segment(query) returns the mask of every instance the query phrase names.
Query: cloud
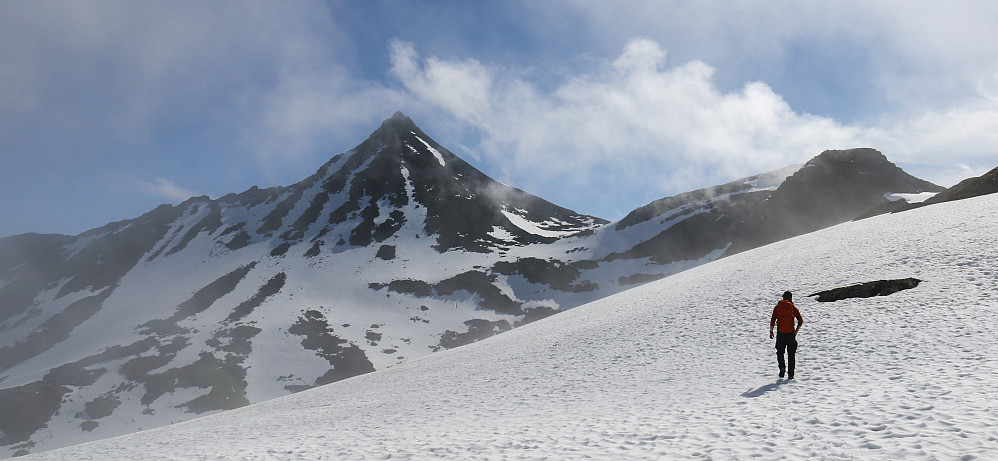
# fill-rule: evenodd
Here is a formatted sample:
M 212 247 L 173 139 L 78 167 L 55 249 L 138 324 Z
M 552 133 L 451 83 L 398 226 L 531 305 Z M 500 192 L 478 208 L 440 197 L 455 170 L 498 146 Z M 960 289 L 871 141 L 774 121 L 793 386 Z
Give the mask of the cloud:
M 768 2 L 707 0 L 694 2 L 650 0 L 635 0 L 620 4 L 579 0 L 554 0 L 543 2 L 525 2 L 532 32 L 541 35 L 547 43 L 559 40 L 582 41 L 584 48 L 609 53 L 638 34 L 669 46 L 670 54 L 681 62 L 700 60 L 719 68 L 721 86 L 729 90 L 747 80 L 763 80 L 784 94 L 811 81 L 817 84 L 806 86 L 814 92 L 829 92 L 825 97 L 841 99 L 844 104 L 863 105 L 863 99 L 875 98 L 881 107 L 863 106 L 877 114 L 887 110 L 909 110 L 920 107 L 944 108 L 955 98 L 973 95 L 975 82 L 982 76 L 994 76 L 998 63 L 993 58 L 993 43 L 998 42 L 998 4 L 989 0 L 960 0 L 944 3 L 909 2 L 905 0 L 816 2 L 777 0 Z M 838 82 L 839 72 L 847 73 L 855 82 Z M 840 91 L 843 84 L 849 85 L 850 93 Z
M 406 88 L 416 97 L 441 107 L 463 120 L 479 120 L 487 115 L 490 109 L 492 79 L 490 71 L 476 60 L 446 61 L 431 56 L 420 63 L 413 44 L 394 39 L 391 43 L 391 73 L 405 84 Z
M 615 60 L 603 62 L 588 72 L 570 77 L 548 93 L 525 80 L 473 61 L 445 61 L 431 56 L 420 61 L 411 45 L 393 46 L 393 72 L 408 90 L 425 102 L 437 105 L 461 121 L 475 126 L 486 134 L 476 148 L 520 184 L 545 190 L 544 183 L 573 188 L 594 186 L 601 190 L 619 189 L 624 194 L 633 194 L 635 190 L 651 190 L 653 196 L 782 167 L 814 155 L 826 148 L 852 146 L 860 132 L 828 118 L 797 113 L 764 82 L 749 82 L 737 91 L 722 92 L 713 81 L 715 70 L 704 62 L 694 61 L 666 68 L 666 52 L 653 40 L 641 38 L 630 41 Z M 449 82 L 464 79 L 473 83 L 456 90 Z
M 211 138 L 227 137 L 227 149 L 238 148 L 256 155 L 258 159 L 294 157 L 319 136 L 314 126 L 325 123 L 332 131 L 362 120 L 371 124 L 369 106 L 389 115 L 395 100 L 379 104 L 369 88 L 374 86 L 351 77 L 346 70 L 357 54 L 332 15 L 329 5 L 316 0 L 282 4 L 257 1 L 106 4 L 86 2 L 53 2 L 43 1 L 3 5 L 0 27 L 18 39 L 0 41 L 0 136 L 18 144 L 8 155 L 73 159 L 76 151 L 110 145 L 177 145 L 178 131 L 193 144 L 206 146 Z M 135 158 L 152 153 L 152 149 L 117 149 Z M 197 155 L 189 148 L 178 155 Z
M 373 123 L 388 116 L 404 104 L 404 95 L 377 83 L 360 81 L 347 77 L 344 69 L 332 65 L 321 69 L 285 76 L 268 91 L 259 96 L 257 108 L 251 112 L 248 129 L 242 131 L 245 144 L 258 162 L 265 166 L 275 165 L 279 170 L 289 161 L 311 160 L 314 153 L 331 147 L 344 148 L 341 141 L 359 142 L 359 136 L 370 128 Z
M 983 97 L 963 101 L 959 104 L 940 110 L 927 110 L 910 114 L 884 114 L 878 122 L 863 131 L 869 145 L 877 146 L 896 162 L 906 164 L 906 169 L 911 173 L 947 187 L 969 177 L 981 175 L 998 165 L 998 100 Z
M 883 151 L 894 161 L 908 165 L 911 172 L 948 186 L 967 173 L 956 159 L 980 165 L 993 165 L 998 147 L 998 78 L 980 78 L 975 82 L 976 96 L 939 109 L 925 107 L 873 114 L 865 121 L 849 123 L 796 110 L 764 81 L 749 81 L 734 89 L 724 91 L 717 82 L 717 69 L 699 59 L 670 65 L 661 44 L 647 37 L 629 40 L 614 59 L 588 59 L 589 68 L 566 76 L 556 85 L 544 88 L 525 77 L 529 71 L 485 64 L 476 60 L 421 57 L 412 43 L 396 42 L 392 45 L 392 73 L 414 98 L 440 109 L 460 123 L 475 127 L 482 135 L 472 148 L 499 171 L 506 181 L 573 208 L 605 208 L 614 203 L 634 204 L 635 196 L 649 199 L 715 184 L 804 161 L 828 148 L 873 147 Z M 576 192 L 584 188 L 601 191 L 597 194 Z
M 167 179 L 159 177 L 150 182 L 144 181 L 135 181 L 141 190 L 148 194 L 165 199 L 173 203 L 179 203 L 189 198 L 202 195 L 194 191 L 182 188 Z

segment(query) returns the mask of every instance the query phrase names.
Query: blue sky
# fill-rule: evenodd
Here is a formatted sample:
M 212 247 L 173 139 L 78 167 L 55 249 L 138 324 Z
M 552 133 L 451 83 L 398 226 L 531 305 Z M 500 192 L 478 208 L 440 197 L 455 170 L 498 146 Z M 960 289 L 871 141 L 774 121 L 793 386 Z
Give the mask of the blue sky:
M 397 109 L 406 113 L 429 135 L 494 178 L 580 212 L 615 219 L 651 200 L 802 162 L 828 148 L 875 147 L 912 174 L 946 186 L 998 166 L 998 3 L 990 1 L 917 2 L 685 1 L 482 1 L 125 2 L 121 1 L 1 2 L 0 16 L 0 236 L 29 232 L 76 234 L 112 221 L 134 218 L 162 203 L 177 203 L 192 195 L 219 196 L 257 186 L 289 185 L 306 177 L 332 156 L 356 146 Z

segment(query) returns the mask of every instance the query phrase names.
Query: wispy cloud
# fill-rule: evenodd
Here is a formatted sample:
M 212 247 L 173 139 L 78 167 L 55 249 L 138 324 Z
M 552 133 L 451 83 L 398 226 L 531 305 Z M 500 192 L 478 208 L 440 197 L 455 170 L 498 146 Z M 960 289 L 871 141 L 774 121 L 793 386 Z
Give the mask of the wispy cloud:
M 135 182 L 141 190 L 146 193 L 169 201 L 172 203 L 179 203 L 189 198 L 202 195 L 194 191 L 180 187 L 168 179 L 159 177 L 151 181 L 143 181 L 139 180 Z
M 406 88 L 413 96 L 439 106 L 452 113 L 458 118 L 468 121 L 478 121 L 488 116 L 492 94 L 492 73 L 476 59 L 453 60 L 445 61 L 432 56 L 421 60 L 412 44 L 394 39 L 391 44 L 391 73 L 405 84 Z

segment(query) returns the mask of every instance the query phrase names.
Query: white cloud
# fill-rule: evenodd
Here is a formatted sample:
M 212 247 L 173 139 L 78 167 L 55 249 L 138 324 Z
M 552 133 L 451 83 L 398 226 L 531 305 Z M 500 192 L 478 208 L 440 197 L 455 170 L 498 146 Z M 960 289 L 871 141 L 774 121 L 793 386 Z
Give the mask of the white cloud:
M 391 43 L 391 52 L 392 74 L 406 85 L 407 89 L 417 97 L 440 106 L 460 118 L 466 120 L 475 120 L 485 117 L 490 108 L 492 80 L 490 72 L 476 60 L 446 61 L 431 56 L 420 64 L 413 44 L 396 40 Z
M 796 113 L 763 82 L 753 82 L 734 92 L 721 92 L 713 82 L 714 68 L 697 60 L 666 69 L 664 49 L 650 39 L 635 39 L 628 43 L 619 57 L 584 74 L 573 76 L 547 94 L 529 82 L 468 61 L 452 63 L 431 57 L 421 66 L 412 47 L 393 48 L 394 73 L 409 90 L 426 102 L 438 105 L 463 122 L 474 125 L 486 134 L 478 149 L 520 184 L 530 187 L 553 183 L 574 188 L 596 185 L 632 194 L 635 189 L 652 189 L 657 194 L 708 185 L 725 179 L 748 175 L 798 162 L 829 147 L 849 147 L 858 137 L 858 131 L 826 118 Z M 464 73 L 469 81 L 490 83 L 464 86 L 461 101 L 472 101 L 473 110 L 452 103 L 450 81 L 459 80 Z M 448 72 L 430 72 L 445 67 Z
M 911 114 L 886 114 L 875 126 L 865 129 L 865 137 L 871 145 L 878 146 L 896 162 L 907 164 L 906 169 L 911 173 L 947 187 L 971 176 L 978 176 L 998 165 L 998 101 L 986 98 L 963 100 L 961 104 L 942 110 L 928 110 Z
M 615 69 L 623 73 L 646 74 L 656 73 L 665 64 L 666 56 L 665 50 L 662 50 L 656 42 L 648 39 L 633 39 L 625 47 L 623 53 L 614 61 L 613 65 Z
M 761 78 L 773 85 L 800 86 L 802 79 L 822 80 L 830 77 L 817 72 L 830 62 L 855 69 L 854 78 L 862 79 L 862 85 L 891 105 L 877 111 L 932 107 L 940 110 L 951 104 L 954 97 L 974 96 L 974 83 L 983 76 L 992 79 L 998 69 L 993 44 L 998 42 L 998 3 L 990 0 L 955 0 L 951 2 L 913 2 L 904 0 L 815 2 L 777 0 L 765 2 L 734 0 L 671 1 L 637 0 L 621 3 L 580 0 L 552 0 L 543 2 L 526 2 L 533 32 L 552 42 L 558 39 L 548 34 L 566 34 L 554 18 L 572 18 L 561 22 L 574 29 L 571 37 L 591 48 L 620 46 L 636 35 L 644 35 L 669 47 L 671 55 L 683 61 L 702 60 L 722 70 L 725 83 Z M 839 94 L 839 98 L 847 101 L 863 95 Z M 827 89 L 837 91 L 841 82 L 830 81 Z M 809 55 L 794 55 L 804 44 Z
M 138 180 L 136 183 L 144 192 L 161 198 L 166 199 L 172 203 L 179 203 L 189 198 L 201 195 L 197 192 L 180 187 L 175 184 L 171 181 L 165 178 L 159 177 L 150 182 Z
M 475 60 L 443 60 L 434 56 L 421 58 L 412 44 L 395 43 L 392 48 L 393 75 L 418 99 L 448 113 L 452 117 L 479 130 L 483 137 L 473 148 L 500 171 L 509 182 L 574 208 L 587 207 L 577 196 L 607 201 L 601 208 L 640 197 L 655 198 L 801 162 L 829 148 L 875 147 L 915 174 L 947 186 L 967 175 L 957 161 L 992 167 L 998 159 L 998 89 L 998 78 L 981 78 L 975 83 L 979 95 L 941 109 L 909 110 L 872 115 L 869 122 L 848 123 L 795 110 L 765 82 L 748 82 L 733 91 L 721 90 L 715 80 L 716 68 L 697 60 L 667 66 L 665 50 L 654 40 L 639 37 L 628 42 L 614 60 L 596 61 L 586 71 L 568 76 L 552 89 L 545 90 L 525 78 L 522 70 L 490 66 Z M 577 193 L 583 187 L 601 192 Z
M 3 5 L 0 27 L 18 39 L 0 41 L 0 122 L 0 134 L 36 146 L 40 137 L 66 139 L 65 144 L 79 148 L 101 143 L 166 144 L 172 140 L 162 138 L 165 126 L 184 125 L 186 137 L 196 128 L 207 127 L 231 137 L 247 136 L 247 149 L 261 158 L 286 156 L 317 135 L 314 126 L 325 121 L 334 128 L 370 116 L 364 105 L 355 99 L 367 96 L 362 85 L 349 78 L 339 62 L 348 62 L 355 52 L 331 16 L 328 5 L 316 0 L 282 4 L 267 2 L 142 2 L 119 5 L 85 2 L 53 2 L 43 1 Z M 10 155 L 42 156 L 40 149 L 23 149 Z M 53 149 L 47 155 L 66 156 L 69 149 Z M 127 149 L 133 156 L 141 156 L 148 149 Z M 389 107 L 380 106 L 380 113 L 392 113 Z

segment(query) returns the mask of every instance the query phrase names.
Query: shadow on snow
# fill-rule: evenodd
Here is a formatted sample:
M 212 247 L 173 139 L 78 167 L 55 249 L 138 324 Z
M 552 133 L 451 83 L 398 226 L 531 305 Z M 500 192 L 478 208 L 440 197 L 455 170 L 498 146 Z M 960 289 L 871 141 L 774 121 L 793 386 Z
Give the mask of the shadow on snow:
M 781 379 L 773 383 L 767 384 L 760 387 L 756 389 L 744 392 L 741 396 L 747 398 L 754 398 L 762 396 L 768 392 L 773 391 L 777 389 L 782 385 L 790 381 Z

